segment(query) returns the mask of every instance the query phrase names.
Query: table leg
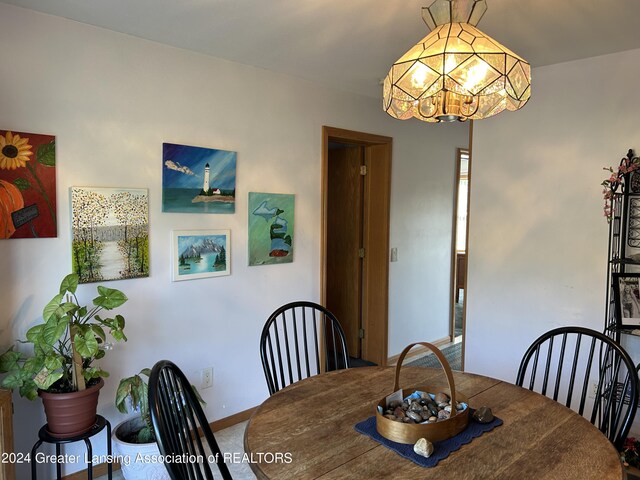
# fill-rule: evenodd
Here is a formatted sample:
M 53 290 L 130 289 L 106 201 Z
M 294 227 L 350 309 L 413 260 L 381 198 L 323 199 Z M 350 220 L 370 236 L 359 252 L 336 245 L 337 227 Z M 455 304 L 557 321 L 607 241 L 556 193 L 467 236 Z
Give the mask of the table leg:
M 106 423 L 107 445 L 108 463 L 107 461 L 108 476 L 108 480 L 112 480 L 112 464 L 113 466 L 112 457 L 112 453 L 111 430 L 111 426 L 109 421 L 105 420 Z
M 60 444 L 56 444 L 56 476 L 57 480 L 61 480 L 62 476 L 61 475 L 61 463 L 57 460 L 60 458 L 61 452 L 61 448 Z
M 87 437 L 86 439 L 84 439 L 85 445 L 86 443 L 88 457 L 87 458 L 87 469 L 88 477 L 87 475 L 88 480 L 93 480 L 92 463 L 92 447 L 91 443 Z
M 42 445 L 43 441 L 39 439 L 34 445 L 31 451 L 31 474 L 32 480 L 37 480 L 37 468 L 36 470 L 37 463 L 35 460 L 35 456 L 38 448 Z

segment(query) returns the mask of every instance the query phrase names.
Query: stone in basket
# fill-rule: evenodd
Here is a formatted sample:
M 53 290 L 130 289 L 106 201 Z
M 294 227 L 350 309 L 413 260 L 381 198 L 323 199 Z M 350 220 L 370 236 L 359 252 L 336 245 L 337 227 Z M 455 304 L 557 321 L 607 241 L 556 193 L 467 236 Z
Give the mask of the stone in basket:
M 452 437 L 464 430 L 468 424 L 469 416 L 468 398 L 460 392 L 456 391 L 452 372 L 448 362 L 440 350 L 432 344 L 425 342 L 419 342 L 408 345 L 401 354 L 396 365 L 394 392 L 399 390 L 399 377 L 403 360 L 411 348 L 417 345 L 421 345 L 432 351 L 438 359 L 447 378 L 448 386 L 436 385 L 427 385 L 413 386 L 402 389 L 402 397 L 404 398 L 416 391 L 426 392 L 432 394 L 443 392 L 450 396 L 451 413 L 449 418 L 430 423 L 405 423 L 386 418 L 383 414 L 387 407 L 387 397 L 383 398 L 376 409 L 376 428 L 379 434 L 392 441 L 405 444 L 414 444 L 421 438 L 425 438 L 431 442 L 441 441 Z M 466 404 L 466 408 L 458 411 L 455 407 L 458 402 Z

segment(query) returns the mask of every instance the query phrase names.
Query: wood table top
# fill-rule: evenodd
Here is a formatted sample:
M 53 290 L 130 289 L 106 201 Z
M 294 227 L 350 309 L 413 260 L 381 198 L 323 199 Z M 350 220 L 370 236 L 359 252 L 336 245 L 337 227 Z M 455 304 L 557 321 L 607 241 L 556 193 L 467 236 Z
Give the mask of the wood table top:
M 539 394 L 493 378 L 454 371 L 456 390 L 468 396 L 470 407 L 488 406 L 505 423 L 453 452 L 433 468 L 424 468 L 404 458 L 354 429 L 355 424 L 375 414 L 375 405 L 393 389 L 395 367 L 367 367 L 337 371 L 308 378 L 289 386 L 270 397 L 256 410 L 247 427 L 244 440 L 246 454 L 252 454 L 251 468 L 259 479 L 408 479 L 549 479 L 603 480 L 626 478 L 618 453 L 606 437 L 584 418 L 560 404 Z M 420 367 L 402 367 L 400 385 L 447 385 L 442 370 Z M 292 461 L 274 461 L 275 456 L 263 454 L 289 453 Z

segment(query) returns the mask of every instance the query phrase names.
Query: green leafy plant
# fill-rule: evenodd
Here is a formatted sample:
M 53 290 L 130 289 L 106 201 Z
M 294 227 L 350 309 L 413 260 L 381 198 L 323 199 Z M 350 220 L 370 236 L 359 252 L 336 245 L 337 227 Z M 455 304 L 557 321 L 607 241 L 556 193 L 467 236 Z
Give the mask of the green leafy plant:
M 2 382 L 3 387 L 19 390 L 20 395 L 31 400 L 36 399 L 38 390 L 53 392 L 64 393 L 82 390 L 109 374 L 92 363 L 101 358 L 112 345 L 107 341 L 107 332 L 116 341 L 127 341 L 124 331 L 125 319 L 120 315 L 116 315 L 111 318 L 103 318 L 98 314 L 105 310 L 110 311 L 125 303 L 128 299 L 120 290 L 97 286 L 98 295 L 93 301 L 93 307 L 81 306 L 76 295 L 79 279 L 77 274 L 69 274 L 62 281 L 58 294 L 43 308 L 43 323 L 28 329 L 24 342 L 19 339 L 18 343 L 33 345 L 33 354 L 29 355 L 17 350 L 14 345 L 0 357 L 0 373 L 7 373 Z
M 124 440 L 133 443 L 149 443 L 155 441 L 155 436 L 149 410 L 148 399 L 148 383 L 142 377 L 142 375 L 149 377 L 151 370 L 148 368 L 143 368 L 139 374 L 121 379 L 116 394 L 116 399 L 115 403 L 116 407 L 121 413 L 134 412 L 139 412 L 140 415 L 144 422 L 144 426 L 137 432 L 133 432 L 132 437 Z
M 143 379 L 143 376 L 149 378 L 151 371 L 149 368 L 143 368 L 138 374 L 121 379 L 116 393 L 115 406 L 122 413 L 129 413 L 138 412 L 144 424 L 140 430 L 132 432 L 128 438 L 122 438 L 123 441 L 140 444 L 145 443 L 155 442 L 155 435 L 149 409 L 148 394 L 148 380 Z M 194 385 L 190 385 L 196 397 L 201 404 L 206 405 L 206 402 L 202 398 Z

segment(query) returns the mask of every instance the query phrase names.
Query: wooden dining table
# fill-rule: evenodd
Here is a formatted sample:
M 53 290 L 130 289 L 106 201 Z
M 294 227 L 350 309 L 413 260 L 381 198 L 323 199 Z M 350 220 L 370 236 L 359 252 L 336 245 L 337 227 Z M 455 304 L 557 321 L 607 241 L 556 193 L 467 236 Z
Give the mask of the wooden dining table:
M 617 451 L 604 435 L 586 419 L 562 405 L 542 395 L 500 380 L 470 373 L 454 372 L 455 388 L 468 397 L 470 408 L 489 406 L 503 424 L 464 445 L 431 468 L 419 466 L 354 429 L 355 424 L 375 414 L 376 404 L 393 390 L 395 367 L 365 367 L 324 373 L 292 384 L 269 397 L 254 413 L 245 431 L 244 443 L 245 451 L 251 458 L 251 467 L 258 479 L 403 479 L 412 480 L 428 478 L 453 480 L 470 479 L 561 479 L 592 480 L 625 479 L 626 475 Z M 424 385 L 447 385 L 442 370 L 422 367 L 402 367 L 399 386 Z

